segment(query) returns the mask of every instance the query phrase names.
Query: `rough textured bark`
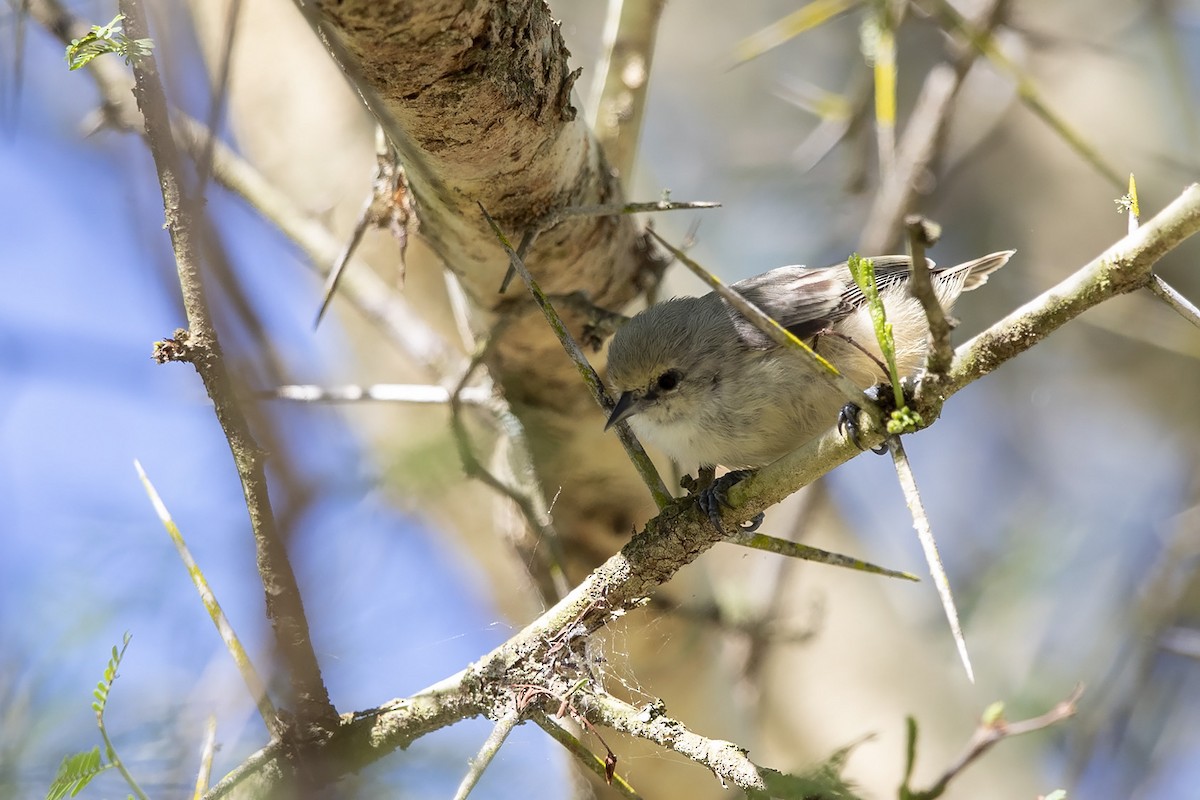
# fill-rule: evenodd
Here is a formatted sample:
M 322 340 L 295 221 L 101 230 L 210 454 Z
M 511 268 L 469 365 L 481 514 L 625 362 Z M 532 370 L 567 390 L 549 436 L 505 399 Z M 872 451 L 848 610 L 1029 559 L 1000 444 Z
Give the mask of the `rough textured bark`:
M 561 207 L 618 202 L 622 193 L 591 133 L 572 103 L 572 87 L 579 73 L 568 64 L 569 52 L 546 4 L 524 0 L 478 3 L 451 0 L 433 3 L 357 1 L 302 3 L 380 117 L 400 150 L 418 206 L 422 235 L 463 283 L 475 304 L 497 316 L 511 316 L 489 366 L 530 433 L 537 468 L 545 486 L 563 487 L 555 520 L 568 539 L 587 542 L 585 549 L 605 553 L 653 508 L 612 438 L 602 435 L 601 417 L 557 343 L 519 286 L 496 293 L 507 262 L 475 205 L 480 203 L 516 236 L 544 214 Z M 637 224 L 631 217 L 574 218 L 541 236 L 527 260 L 531 270 L 549 294 L 585 290 L 598 305 L 619 309 L 636 295 L 651 264 Z M 582 320 L 567 318 L 577 334 Z M 597 425 L 580 424 L 594 417 Z

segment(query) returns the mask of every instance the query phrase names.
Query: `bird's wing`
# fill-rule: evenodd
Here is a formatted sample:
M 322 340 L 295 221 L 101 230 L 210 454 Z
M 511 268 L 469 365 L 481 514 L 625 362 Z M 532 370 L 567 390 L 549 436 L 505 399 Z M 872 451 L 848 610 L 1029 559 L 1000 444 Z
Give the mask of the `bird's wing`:
M 911 260 L 907 255 L 886 255 L 871 258 L 874 266 L 877 288 L 881 294 L 900 285 L 909 279 Z M 839 270 L 847 274 L 846 287 L 842 295 L 844 306 L 840 319 L 850 313 L 856 308 L 866 302 L 865 296 L 854 281 L 850 278 L 847 266 L 844 262 L 827 269 Z M 934 261 L 926 259 L 929 268 L 936 271 Z
M 800 339 L 807 339 L 817 335 L 848 316 L 865 303 L 865 297 L 851 278 L 846 262 L 827 267 L 811 268 L 796 266 L 781 267 L 736 283 L 731 286 Z M 909 278 L 911 260 L 902 254 L 873 257 L 877 286 L 881 294 L 898 286 Z M 771 339 L 733 309 L 729 308 L 738 336 L 749 346 L 762 350 L 774 346 Z M 937 272 L 934 262 L 928 261 L 930 268 Z
M 844 302 L 843 295 L 847 287 L 848 273 L 843 269 L 815 269 L 798 266 L 785 266 L 732 284 L 732 288 L 799 338 L 807 339 L 822 331 L 836 318 L 835 313 Z M 760 350 L 774 346 L 770 338 L 731 307 L 726 306 L 740 338 L 749 346 Z

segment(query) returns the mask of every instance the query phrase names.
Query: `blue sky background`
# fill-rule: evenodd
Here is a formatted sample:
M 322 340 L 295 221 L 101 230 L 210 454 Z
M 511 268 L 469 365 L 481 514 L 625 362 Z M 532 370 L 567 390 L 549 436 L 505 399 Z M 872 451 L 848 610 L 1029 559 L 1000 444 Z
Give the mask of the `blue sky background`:
M 20 109 L 0 146 L 0 269 L 6 288 L 0 295 L 0 681 L 0 797 L 42 797 L 62 755 L 100 743 L 89 703 L 111 648 L 127 630 L 133 637 L 109 703 L 108 726 L 123 757 L 151 795 L 175 795 L 194 778 L 204 718 L 216 712 L 221 749 L 213 773 L 221 775 L 264 742 L 263 726 L 133 470 L 140 458 L 252 657 L 265 668 L 270 645 L 246 514 L 231 456 L 196 373 L 188 365 L 156 365 L 150 358 L 153 342 L 184 325 L 167 237 L 159 228 L 163 208 L 148 153 L 138 138 L 107 132 L 81 141 L 77 125 L 97 99 L 88 75 L 66 72 L 61 47 L 31 25 Z M 370 491 L 375 468 L 339 414 L 329 410 L 271 404 L 263 407 L 288 434 L 287 455 L 312 492 L 293 530 L 292 549 L 326 682 L 340 711 L 367 708 L 418 689 L 461 668 L 512 633 L 487 602 L 469 564 L 456 563 L 438 537 Z M 236 262 L 255 264 L 243 272 L 270 334 L 287 368 L 305 380 L 319 380 L 344 347 L 335 317 L 311 333 L 319 287 L 286 241 L 218 189 L 208 207 Z M 373 769 L 379 776 L 399 772 L 414 796 L 446 790 L 491 728 L 476 721 L 430 736 Z M 553 742 L 522 725 L 480 785 L 485 797 L 544 797 L 564 767 Z M 107 773 L 84 796 L 123 794 L 120 778 Z M 224 342 L 235 355 L 248 341 L 229 335 Z M 276 491 L 277 512 L 287 513 L 291 499 Z

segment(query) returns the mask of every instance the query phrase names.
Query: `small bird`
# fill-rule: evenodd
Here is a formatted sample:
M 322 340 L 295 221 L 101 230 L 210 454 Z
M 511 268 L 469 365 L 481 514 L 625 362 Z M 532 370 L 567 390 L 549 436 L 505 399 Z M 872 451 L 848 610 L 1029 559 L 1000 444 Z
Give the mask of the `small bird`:
M 605 429 L 626 419 L 640 438 L 658 447 L 685 469 L 721 466 L 734 469 L 762 467 L 806 443 L 834 424 L 847 397 L 805 362 L 806 355 L 780 347 L 715 292 L 699 297 L 676 298 L 649 307 L 618 328 L 608 352 L 608 380 L 617 399 Z M 844 263 L 824 268 L 785 266 L 736 283 L 731 287 L 823 356 L 863 390 L 887 379 L 866 300 Z M 876 280 L 895 338 L 897 366 L 902 375 L 913 375 L 923 364 L 929 327 L 920 303 L 909 294 L 910 259 L 904 255 L 874 257 Z M 1009 249 L 944 269 L 929 263 L 937 296 L 947 311 L 962 292 L 978 288 L 1016 252 Z

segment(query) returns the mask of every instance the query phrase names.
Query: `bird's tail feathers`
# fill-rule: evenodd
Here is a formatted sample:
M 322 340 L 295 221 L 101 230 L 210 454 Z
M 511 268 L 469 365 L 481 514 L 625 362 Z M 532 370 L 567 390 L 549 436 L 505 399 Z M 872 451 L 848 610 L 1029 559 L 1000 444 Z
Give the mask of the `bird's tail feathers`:
M 956 279 L 960 277 L 963 281 L 961 291 L 969 291 L 977 288 L 985 284 L 991 274 L 1005 265 L 1016 251 L 1012 249 L 993 253 L 941 270 L 943 278 Z

